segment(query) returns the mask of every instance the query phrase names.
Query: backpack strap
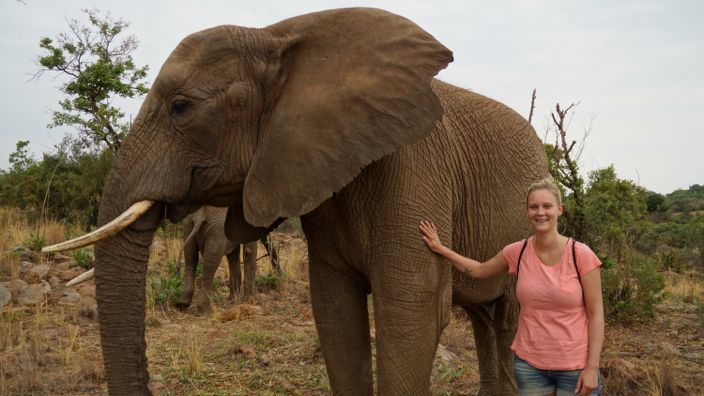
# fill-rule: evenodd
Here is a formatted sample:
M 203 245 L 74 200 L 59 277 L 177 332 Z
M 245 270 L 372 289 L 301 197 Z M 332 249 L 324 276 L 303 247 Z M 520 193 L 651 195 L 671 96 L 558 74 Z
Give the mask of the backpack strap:
M 572 247 L 573 265 L 574 265 L 577 276 L 581 285 L 581 276 L 579 272 L 579 270 L 577 266 L 576 253 L 576 247 L 575 249 L 576 241 L 573 237 L 572 240 Z
M 517 263 L 516 274 L 517 278 L 520 268 L 520 263 L 524 252 L 527 245 L 528 239 L 527 237 L 525 240 L 524 238 L 524 242 L 520 251 L 520 252 Z

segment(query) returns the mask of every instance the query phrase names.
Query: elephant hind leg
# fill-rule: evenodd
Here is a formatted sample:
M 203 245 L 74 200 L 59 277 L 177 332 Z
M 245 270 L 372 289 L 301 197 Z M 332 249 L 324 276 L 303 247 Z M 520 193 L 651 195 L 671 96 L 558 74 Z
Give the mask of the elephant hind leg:
M 254 297 L 255 292 L 255 284 L 257 260 L 257 241 L 253 242 L 250 242 L 243 245 L 243 255 L 244 277 L 242 285 L 242 302 Z
M 495 305 L 494 322 L 498 363 L 499 390 L 499 394 L 508 395 L 517 393 L 517 386 L 514 373 L 513 361 L 514 353 L 511 349 L 511 347 L 517 328 L 519 308 L 520 308 L 514 292 L 515 284 L 515 277 L 510 277 L 508 286 L 504 295 L 497 300 Z
M 472 325 L 479 364 L 480 380 L 480 384 L 479 395 L 493 395 L 504 394 L 499 392 L 500 387 L 499 378 L 499 372 L 497 350 L 497 337 L 494 324 L 494 304 L 478 304 L 462 306 L 469 316 Z
M 236 245 L 226 256 L 227 257 L 229 273 L 228 279 L 229 295 L 228 297 L 229 301 L 234 302 L 239 297 L 242 278 L 240 267 L 240 245 Z
M 197 242 L 193 239 L 191 239 L 185 244 L 183 249 L 184 253 L 184 267 L 183 290 L 180 296 L 177 297 L 174 301 L 174 306 L 180 309 L 185 309 L 189 307 L 191 303 L 195 289 L 195 283 L 196 269 L 199 259 L 199 250 Z
M 310 261 L 310 282 L 313 311 L 331 388 L 334 394 L 347 395 L 373 395 L 372 377 L 371 350 L 367 304 L 367 291 L 356 281 L 318 259 L 311 252 Z

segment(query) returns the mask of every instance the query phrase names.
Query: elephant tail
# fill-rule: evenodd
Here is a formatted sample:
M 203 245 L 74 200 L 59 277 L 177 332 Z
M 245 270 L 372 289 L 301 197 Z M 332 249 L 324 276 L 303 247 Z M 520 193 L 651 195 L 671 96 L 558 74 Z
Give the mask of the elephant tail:
M 189 234 L 184 240 L 182 247 L 179 252 L 179 255 L 176 262 L 179 267 L 184 255 L 185 248 L 188 244 L 193 239 L 205 222 L 205 219 L 200 219 L 196 221 L 195 220 L 193 228 Z

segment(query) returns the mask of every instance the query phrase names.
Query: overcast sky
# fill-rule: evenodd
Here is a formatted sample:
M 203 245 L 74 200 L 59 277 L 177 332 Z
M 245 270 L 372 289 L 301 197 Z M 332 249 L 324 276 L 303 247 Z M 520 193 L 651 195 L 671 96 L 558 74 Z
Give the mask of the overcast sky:
M 568 132 L 578 141 L 586 128 L 592 128 L 579 164 L 584 171 L 614 165 L 619 177 L 633 180 L 648 189 L 662 193 L 704 182 L 704 2 L 698 0 L 576 1 L 478 1 L 410 0 L 366 2 L 329 0 L 307 1 L 272 0 L 242 1 L 142 1 L 27 0 L 0 0 L 0 50 L 3 59 L 0 63 L 0 168 L 5 169 L 18 140 L 30 140 L 30 150 L 36 154 L 52 150 L 69 128 L 46 128 L 61 96 L 56 88 L 62 81 L 47 73 L 38 81 L 28 82 L 36 67 L 39 38 L 67 31 L 67 19 L 82 17 L 81 9 L 94 7 L 130 22 L 128 33 L 136 35 L 141 45 L 133 57 L 138 65 L 150 65 L 150 83 L 169 53 L 189 33 L 225 23 L 259 28 L 296 15 L 330 8 L 370 6 L 386 9 L 413 20 L 454 52 L 454 60 L 438 78 L 502 101 L 527 118 L 532 90 L 537 87 L 537 101 L 533 124 L 539 136 L 543 138 L 553 104 L 580 102 Z M 138 113 L 140 101 L 119 104 L 131 115 Z

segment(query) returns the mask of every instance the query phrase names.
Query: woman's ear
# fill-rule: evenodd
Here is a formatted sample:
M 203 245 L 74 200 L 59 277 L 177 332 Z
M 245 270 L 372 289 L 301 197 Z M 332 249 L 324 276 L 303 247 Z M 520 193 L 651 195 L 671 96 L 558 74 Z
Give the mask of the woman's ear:
M 243 210 L 245 219 L 254 226 L 267 226 L 278 218 L 304 215 L 349 183 L 366 165 L 430 134 L 441 117 L 442 108 L 431 86 L 433 77 L 452 60 L 451 52 L 409 20 L 381 10 L 359 8 L 328 11 L 300 16 L 266 28 L 281 44 L 281 50 L 274 53 L 265 77 L 265 113 L 261 121 L 259 141 L 244 187 Z

